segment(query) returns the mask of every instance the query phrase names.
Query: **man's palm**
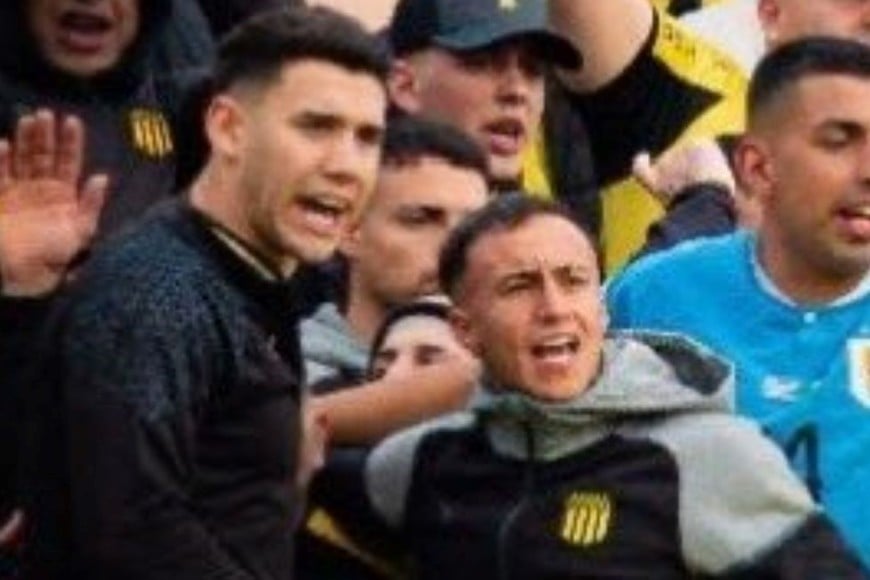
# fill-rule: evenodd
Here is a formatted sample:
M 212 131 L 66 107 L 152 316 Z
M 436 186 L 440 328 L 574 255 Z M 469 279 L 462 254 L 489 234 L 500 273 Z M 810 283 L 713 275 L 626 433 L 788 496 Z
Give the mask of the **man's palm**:
M 50 112 L 41 111 L 33 115 L 23 117 L 19 122 L 13 143 L 0 142 L 0 265 L 3 275 L 3 293 L 9 295 L 36 295 L 51 291 L 62 282 L 71 262 L 90 242 L 94 235 L 107 190 L 107 178 L 103 175 L 91 176 L 79 187 L 84 147 L 84 131 L 78 119 L 68 118 L 59 126 Z

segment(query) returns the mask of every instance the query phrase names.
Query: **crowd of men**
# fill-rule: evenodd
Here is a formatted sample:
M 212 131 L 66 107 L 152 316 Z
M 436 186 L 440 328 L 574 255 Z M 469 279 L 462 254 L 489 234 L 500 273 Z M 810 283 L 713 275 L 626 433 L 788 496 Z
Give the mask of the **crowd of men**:
M 743 0 L 690 3 L 632 0 L 399 0 L 387 28 L 374 35 L 352 16 L 295 1 L 93 0 L 9 0 L 0 9 L 0 533 L 0 578 L 46 579 L 537 578 L 870 578 L 870 508 L 861 495 L 870 482 L 870 147 L 870 4 L 859 0 L 758 0 L 752 15 L 766 42 L 766 55 L 738 60 L 726 43 L 697 35 L 678 15 L 717 20 Z

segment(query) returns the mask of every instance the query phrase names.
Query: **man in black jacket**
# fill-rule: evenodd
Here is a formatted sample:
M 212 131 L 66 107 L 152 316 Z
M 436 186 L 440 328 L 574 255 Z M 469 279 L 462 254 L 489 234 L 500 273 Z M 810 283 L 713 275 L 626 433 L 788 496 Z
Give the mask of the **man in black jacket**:
M 350 20 L 323 9 L 268 13 L 237 30 L 222 46 L 204 127 L 212 150 L 187 199 L 161 207 L 135 229 L 94 255 L 53 315 L 33 409 L 40 423 L 30 441 L 34 462 L 27 469 L 25 515 L 34 522 L 30 571 L 38 577 L 176 579 L 281 579 L 292 578 L 294 533 L 300 501 L 296 484 L 300 435 L 301 369 L 296 328 L 300 298 L 295 288 L 298 266 L 327 259 L 372 189 L 378 164 L 386 104 L 384 81 L 387 65 L 375 39 Z
M 366 461 L 361 495 L 353 496 L 353 487 L 319 490 L 343 499 L 358 523 L 363 517 L 359 505 L 371 505 L 375 518 L 408 544 L 423 578 L 557 578 L 684 579 L 689 578 L 848 579 L 869 577 L 777 450 L 751 423 L 728 412 L 733 377 L 730 365 L 697 344 L 675 335 L 645 333 L 606 335 L 607 317 L 602 303 L 596 254 L 588 236 L 559 208 L 519 196 L 497 198 L 454 230 L 441 255 L 440 281 L 456 304 L 450 318 L 459 339 L 481 358 L 485 370 L 481 391 L 469 410 L 393 436 L 377 447 Z

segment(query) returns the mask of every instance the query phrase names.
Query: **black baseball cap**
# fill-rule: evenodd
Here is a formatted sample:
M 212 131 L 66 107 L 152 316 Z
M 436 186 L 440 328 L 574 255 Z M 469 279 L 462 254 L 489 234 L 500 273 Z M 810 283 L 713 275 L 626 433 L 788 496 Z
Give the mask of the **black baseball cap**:
M 448 50 L 461 52 L 478 49 L 512 37 L 533 37 L 538 43 L 546 60 L 564 68 L 578 68 L 582 62 L 581 56 L 571 43 L 551 30 L 547 24 L 547 3 L 543 0 L 398 0 L 387 35 L 393 53 L 400 56 L 409 52 L 434 45 Z

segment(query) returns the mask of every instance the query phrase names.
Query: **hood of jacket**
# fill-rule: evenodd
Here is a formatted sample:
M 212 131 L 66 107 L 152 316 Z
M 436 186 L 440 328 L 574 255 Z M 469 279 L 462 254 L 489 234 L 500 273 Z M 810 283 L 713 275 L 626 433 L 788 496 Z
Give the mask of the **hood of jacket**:
M 556 402 L 541 401 L 507 385 L 501 385 L 486 377 L 472 405 L 498 451 L 513 457 L 548 461 L 563 457 L 607 435 L 615 426 L 632 421 L 652 421 L 675 414 L 732 412 L 734 391 L 732 365 L 697 343 L 674 333 L 621 332 L 610 335 L 605 341 L 601 370 L 595 382 L 571 400 Z
M 338 374 L 364 374 L 368 363 L 368 348 L 358 340 L 335 304 L 327 303 L 320 306 L 313 316 L 303 321 L 300 327 L 300 337 L 303 354 L 309 374 L 308 379 L 310 385 L 325 377 L 312 375 L 312 365 L 327 368 Z
M 139 86 L 148 71 L 152 55 L 163 34 L 172 12 L 172 0 L 139 0 L 140 12 L 140 28 L 134 42 L 114 68 L 94 77 L 83 79 L 68 74 L 55 68 L 43 58 L 38 48 L 25 14 L 26 0 L 6 0 L 0 3 L 0 71 L 11 80 L 39 91 L 49 92 L 54 95 L 78 95 L 83 97 L 96 94 L 103 97 L 124 96 Z

